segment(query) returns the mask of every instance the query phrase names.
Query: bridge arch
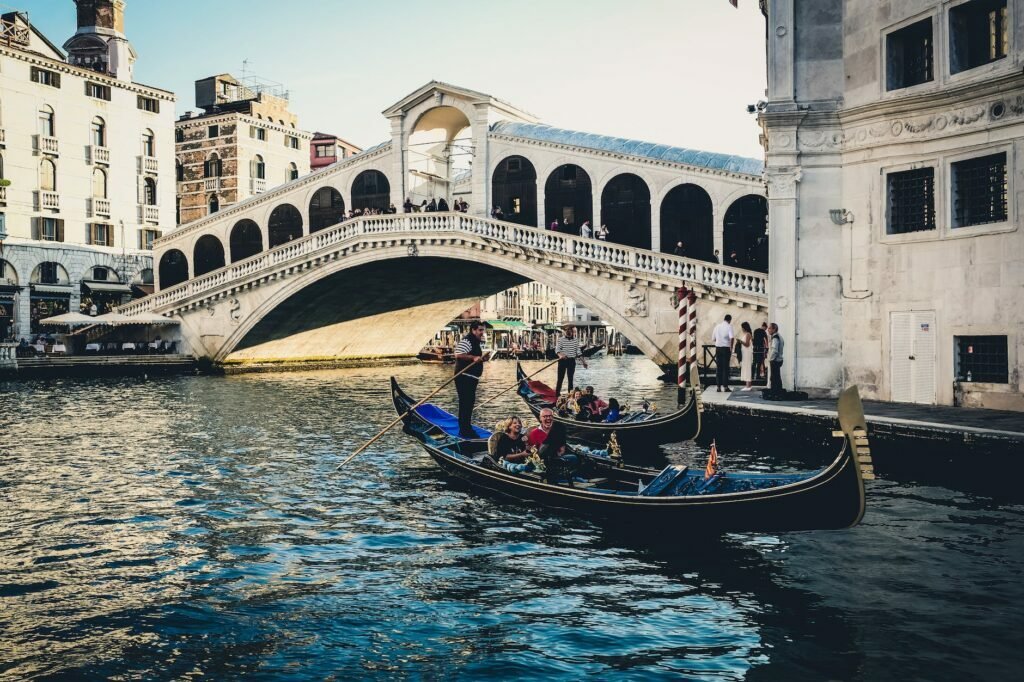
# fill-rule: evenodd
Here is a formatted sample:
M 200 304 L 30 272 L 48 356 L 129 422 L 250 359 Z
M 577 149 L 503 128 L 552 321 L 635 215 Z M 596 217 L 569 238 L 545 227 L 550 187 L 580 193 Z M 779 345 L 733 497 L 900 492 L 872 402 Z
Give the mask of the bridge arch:
M 501 207 L 504 221 L 531 226 L 537 226 L 537 173 L 533 163 L 527 158 L 521 155 L 514 154 L 505 157 L 497 163 L 491 178 L 492 190 L 492 207 Z
M 184 253 L 177 249 L 171 249 L 164 253 L 160 259 L 158 272 L 159 276 L 158 285 L 158 289 L 165 289 L 181 283 L 189 279 L 189 267 L 188 260 Z
M 723 258 L 728 259 L 734 250 L 739 260 L 739 267 L 764 272 L 768 270 L 768 236 L 767 231 L 768 209 L 766 197 L 750 193 L 733 201 L 725 215 L 723 231 Z M 729 260 L 723 260 L 727 265 Z
M 259 227 L 252 219 L 242 219 L 235 223 L 231 231 L 229 239 L 230 255 L 232 263 L 248 258 L 259 253 L 263 250 L 263 239 L 262 232 Z
M 351 196 L 353 209 L 360 210 L 369 208 L 383 211 L 387 209 L 391 203 L 390 192 L 390 184 L 386 175 L 381 171 L 374 169 L 367 169 L 356 175 L 352 183 Z
M 271 213 L 268 222 L 269 247 L 272 248 L 299 238 L 303 236 L 303 219 L 299 210 L 287 202 L 276 206 Z
M 219 238 L 211 234 L 206 234 L 198 238 L 193 249 L 193 260 L 194 276 L 197 277 L 225 266 L 225 254 L 223 244 Z
M 312 233 L 339 223 L 345 219 L 345 203 L 340 191 L 329 185 L 317 189 L 313 194 L 309 204 L 309 231 Z
M 647 182 L 637 174 L 627 172 L 615 175 L 604 185 L 601 196 L 601 222 L 608 227 L 609 232 L 608 241 L 639 248 L 649 249 L 651 244 L 651 193 Z
M 678 241 L 684 242 L 686 257 L 710 260 L 714 250 L 714 210 L 711 195 L 702 187 L 692 182 L 674 186 L 661 200 L 660 211 L 661 251 L 671 254 Z
M 593 226 L 593 188 L 590 174 L 582 167 L 573 163 L 564 163 L 550 171 L 546 178 L 544 191 L 545 203 L 545 226 L 556 220 L 560 225 L 567 225 L 568 229 L 578 233 L 578 227 L 586 220 L 591 220 Z

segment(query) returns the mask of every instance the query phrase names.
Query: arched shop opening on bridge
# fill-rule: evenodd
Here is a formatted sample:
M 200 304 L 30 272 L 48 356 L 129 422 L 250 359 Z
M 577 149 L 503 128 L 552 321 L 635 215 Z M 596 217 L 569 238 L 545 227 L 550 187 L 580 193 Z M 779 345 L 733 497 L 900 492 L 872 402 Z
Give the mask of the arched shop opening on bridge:
M 387 178 L 382 172 L 375 170 L 366 170 L 357 175 L 353 182 L 352 189 L 352 207 L 356 210 L 371 209 L 385 211 L 391 205 L 390 194 L 390 184 Z
M 248 258 L 261 252 L 263 247 L 262 236 L 259 226 L 253 221 L 248 219 L 239 220 L 233 227 L 230 236 L 230 254 L 232 263 Z
M 604 188 L 601 201 L 601 223 L 607 226 L 609 232 L 608 240 L 623 245 L 647 249 L 651 247 L 651 212 L 650 191 L 643 179 L 633 173 L 624 173 L 614 177 Z
M 39 324 L 39 320 L 49 317 L 69 312 L 72 289 L 70 278 L 64 266 L 56 262 L 43 262 L 36 266 L 30 277 L 31 290 L 30 297 L 30 330 L 33 334 L 50 331 L 43 326 Z
M 768 269 L 768 235 L 767 231 L 768 207 L 765 197 L 757 195 L 746 195 L 733 202 L 725 214 L 723 239 L 724 255 L 723 263 L 766 273 Z M 730 262 L 732 253 L 736 254 L 736 263 Z
M 591 178 L 583 168 L 574 164 L 564 164 L 549 174 L 545 184 L 545 227 L 555 221 L 559 222 L 559 231 L 578 233 L 580 225 L 586 220 L 592 220 L 593 198 Z
M 270 216 L 268 229 L 269 235 L 269 247 L 273 248 L 303 236 L 303 220 L 300 211 L 290 204 L 281 204 L 274 208 Z
M 212 235 L 204 235 L 196 241 L 193 252 L 193 258 L 194 276 L 200 276 L 225 266 L 225 257 L 223 245 L 219 239 Z
M 514 155 L 502 160 L 496 167 L 492 177 L 492 208 L 501 208 L 501 218 L 506 221 L 531 226 L 537 226 L 537 202 L 536 198 L 537 174 L 533 164 L 525 157 Z
M 184 282 L 189 279 L 188 267 L 188 260 L 184 253 L 177 249 L 172 249 L 162 254 L 158 270 L 159 274 L 158 289 L 165 289 Z
M 672 254 L 678 242 L 683 241 L 686 257 L 712 261 L 714 248 L 714 220 L 712 199 L 704 189 L 695 184 L 683 184 L 672 189 L 663 199 L 660 210 L 660 247 L 663 252 Z
M 406 196 L 415 206 L 421 206 L 433 199 L 444 199 L 451 207 L 452 201 L 452 180 L 460 173 L 470 168 L 474 152 L 472 143 L 470 122 L 466 115 L 457 107 L 443 105 L 430 108 L 418 118 L 409 133 L 405 158 L 407 171 L 406 186 Z
M 345 219 L 345 203 L 341 194 L 334 187 L 322 187 L 314 193 L 309 206 L 309 212 L 310 234 L 339 223 Z

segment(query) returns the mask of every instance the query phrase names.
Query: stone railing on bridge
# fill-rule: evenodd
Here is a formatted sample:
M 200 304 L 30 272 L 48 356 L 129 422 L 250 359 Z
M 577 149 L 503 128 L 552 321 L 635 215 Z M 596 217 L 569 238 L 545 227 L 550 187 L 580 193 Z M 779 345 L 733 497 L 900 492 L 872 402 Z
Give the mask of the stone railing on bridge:
M 763 303 L 766 296 L 767 278 L 764 274 L 566 234 L 458 213 L 428 213 L 424 214 L 398 214 L 355 218 L 237 262 L 220 269 L 155 293 L 119 308 L 118 312 L 130 314 L 172 306 L 213 290 L 228 287 L 244 279 L 284 265 L 296 265 L 325 256 L 345 243 L 365 236 L 434 233 L 462 234 L 595 264 L 603 264 L 625 271 L 631 276 L 667 278 L 687 282 L 725 293 L 740 294 Z

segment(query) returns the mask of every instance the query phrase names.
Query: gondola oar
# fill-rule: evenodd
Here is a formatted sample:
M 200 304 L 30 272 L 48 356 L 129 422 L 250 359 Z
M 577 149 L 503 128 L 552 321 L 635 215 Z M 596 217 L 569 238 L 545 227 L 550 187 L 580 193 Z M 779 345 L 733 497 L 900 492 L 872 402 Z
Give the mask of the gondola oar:
M 371 439 L 355 451 L 346 459 L 336 467 L 337 471 L 367 448 L 394 426 L 400 422 L 408 415 L 451 383 L 459 376 L 475 365 L 475 362 L 469 364 L 462 370 L 455 374 L 431 393 L 422 399 L 393 421 Z
M 481 407 L 491 402 L 497 398 L 520 385 L 521 381 L 517 380 L 517 382 L 511 386 L 505 389 L 478 405 L 477 407 Z M 556 359 L 524 378 L 523 380 L 528 380 L 548 368 L 557 363 L 560 360 Z

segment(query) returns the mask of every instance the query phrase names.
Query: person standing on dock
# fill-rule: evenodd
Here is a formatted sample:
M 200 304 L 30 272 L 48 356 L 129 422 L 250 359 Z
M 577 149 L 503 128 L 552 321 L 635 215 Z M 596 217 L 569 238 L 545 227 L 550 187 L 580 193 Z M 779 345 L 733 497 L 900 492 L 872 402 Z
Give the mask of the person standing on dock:
M 717 392 L 722 392 L 723 388 L 726 392 L 730 392 L 729 381 L 729 366 L 734 344 L 734 334 L 731 324 L 731 315 L 727 314 L 722 322 L 713 329 L 713 341 L 716 348 L 716 380 Z
M 568 376 L 568 391 L 572 391 L 574 387 L 574 375 L 577 357 L 583 366 L 587 367 L 586 359 L 582 355 L 579 341 L 576 337 L 575 327 L 569 326 L 565 328 L 564 335 L 556 341 L 555 352 L 558 358 L 557 372 L 556 395 L 560 395 L 564 379 Z
M 455 362 L 454 371 L 456 375 L 455 382 L 459 402 L 458 411 L 459 433 L 460 437 L 474 439 L 478 437 L 472 426 L 472 415 L 478 386 L 483 369 L 482 363 L 486 360 L 481 347 L 481 341 L 484 335 L 484 322 L 476 321 L 470 324 L 469 332 L 455 347 L 454 356 Z
M 781 367 L 783 363 L 784 345 L 784 341 L 780 334 L 777 324 L 773 323 L 768 325 L 769 343 L 769 348 L 767 358 L 770 369 L 770 373 L 769 392 L 776 394 L 783 392 L 781 376 Z

